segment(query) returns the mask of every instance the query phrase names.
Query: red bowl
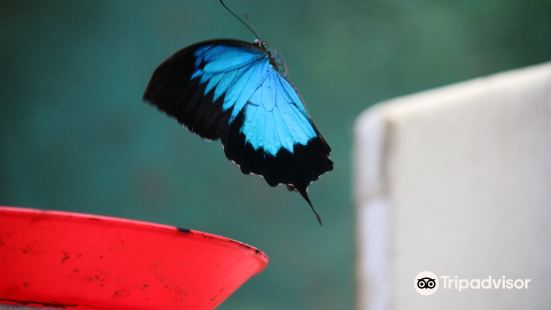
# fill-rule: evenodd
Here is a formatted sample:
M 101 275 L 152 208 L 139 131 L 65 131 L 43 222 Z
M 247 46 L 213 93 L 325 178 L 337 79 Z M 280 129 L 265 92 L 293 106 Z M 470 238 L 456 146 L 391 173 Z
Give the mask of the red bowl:
M 212 309 L 220 304 L 250 277 L 262 271 L 268 263 L 268 258 L 264 253 L 250 246 L 227 238 L 201 232 L 145 222 L 91 215 L 7 207 L 0 207 L 0 303 L 30 305 L 35 306 L 72 307 L 83 309 Z

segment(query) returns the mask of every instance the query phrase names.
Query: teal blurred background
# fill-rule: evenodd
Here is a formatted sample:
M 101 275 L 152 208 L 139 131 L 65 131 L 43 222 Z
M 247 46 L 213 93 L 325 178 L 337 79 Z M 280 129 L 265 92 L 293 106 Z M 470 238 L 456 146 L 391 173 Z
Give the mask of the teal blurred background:
M 75 211 L 139 219 L 192 228 L 223 235 L 257 246 L 270 256 L 271 262 L 266 270 L 246 284 L 223 305 L 221 309 L 348 309 L 354 308 L 354 210 L 351 189 L 352 128 L 355 117 L 364 109 L 378 101 L 496 72 L 543 62 L 551 57 L 551 1 L 536 0 L 436 1 L 379 0 L 367 1 L 276 1 L 226 0 L 237 13 L 246 13 L 265 40 L 285 57 L 291 80 L 299 90 L 319 128 L 333 148 L 334 171 L 325 175 L 310 188 L 310 196 L 324 218 L 326 226 L 319 227 L 303 199 L 282 187 L 271 188 L 259 177 L 241 175 L 238 168 L 226 160 L 220 145 L 203 141 L 142 101 L 141 97 L 151 73 L 165 58 L 179 49 L 197 41 L 218 38 L 233 38 L 252 41 L 254 37 L 215 1 L 132 1 L 128 0 L 48 1 L 0 0 L 0 204 Z

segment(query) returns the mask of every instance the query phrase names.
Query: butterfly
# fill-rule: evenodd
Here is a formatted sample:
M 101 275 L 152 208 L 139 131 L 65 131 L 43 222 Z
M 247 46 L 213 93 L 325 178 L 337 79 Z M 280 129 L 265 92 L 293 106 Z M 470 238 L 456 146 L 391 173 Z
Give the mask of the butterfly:
M 144 94 L 144 99 L 185 126 L 191 131 L 206 139 L 222 141 L 226 157 L 238 165 L 243 173 L 261 175 L 270 186 L 285 184 L 290 191 L 296 191 L 305 199 L 321 225 L 321 218 L 313 206 L 307 193 L 308 185 L 322 174 L 333 169 L 333 163 L 329 158 L 331 149 L 312 121 L 299 94 L 285 75 L 286 69 L 283 59 L 263 41 L 257 39 L 252 43 L 229 39 L 221 39 L 196 43 L 177 52 L 161 64 L 154 72 Z

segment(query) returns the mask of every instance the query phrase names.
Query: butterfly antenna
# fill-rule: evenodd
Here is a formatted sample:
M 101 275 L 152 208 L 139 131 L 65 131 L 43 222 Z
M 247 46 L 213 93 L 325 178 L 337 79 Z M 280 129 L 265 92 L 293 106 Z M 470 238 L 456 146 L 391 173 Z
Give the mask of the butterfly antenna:
M 223 0 L 219 0 L 219 1 L 224 8 L 237 19 L 254 34 L 256 38 L 257 39 L 261 41 L 262 41 L 260 36 L 256 30 L 254 28 L 235 13 L 225 4 Z
M 321 227 L 323 224 L 321 217 L 316 210 L 312 204 L 308 196 L 305 188 L 296 188 L 296 189 L 300 194 L 307 202 L 317 219 L 317 220 Z

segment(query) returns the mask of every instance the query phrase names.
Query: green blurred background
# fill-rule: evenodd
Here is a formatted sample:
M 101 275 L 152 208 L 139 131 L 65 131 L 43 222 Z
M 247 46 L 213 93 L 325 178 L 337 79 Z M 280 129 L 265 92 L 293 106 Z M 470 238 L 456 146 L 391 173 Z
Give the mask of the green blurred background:
M 380 0 L 366 1 L 275 1 L 227 0 L 229 6 L 241 14 L 246 13 L 263 37 L 286 58 L 290 79 L 299 90 L 319 128 L 333 148 L 334 171 L 324 176 L 310 188 L 310 196 L 327 223 L 320 228 L 303 200 L 283 187 L 271 188 L 259 177 L 241 175 L 238 168 L 226 160 L 218 142 L 210 143 L 201 140 L 143 102 L 141 97 L 152 71 L 168 56 L 179 49 L 197 41 L 216 38 L 234 38 L 251 41 L 253 36 L 215 1 L 132 1 L 128 0 L 54 1 L 0 0 L 0 204 L 75 211 L 139 219 L 192 228 L 223 235 L 257 246 L 270 256 L 271 262 L 266 270 L 246 284 L 222 305 L 221 309 L 348 309 L 354 308 L 354 211 L 351 186 L 352 129 L 355 117 L 368 106 L 381 100 L 501 71 L 543 62 L 551 57 L 551 1 L 538 0 L 435 1 Z

